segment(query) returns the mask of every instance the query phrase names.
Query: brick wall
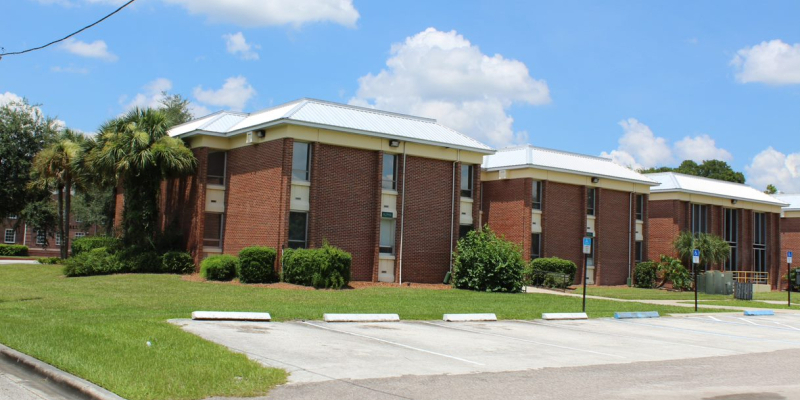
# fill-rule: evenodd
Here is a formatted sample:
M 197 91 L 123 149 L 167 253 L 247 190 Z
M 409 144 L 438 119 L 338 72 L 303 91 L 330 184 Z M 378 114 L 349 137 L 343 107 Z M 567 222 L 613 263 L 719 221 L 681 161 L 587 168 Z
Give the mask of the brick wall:
M 543 257 L 557 257 L 572 261 L 579 267 L 576 276 L 576 282 L 580 282 L 583 278 L 583 257 L 581 241 L 586 231 L 586 192 L 585 187 L 547 181 L 543 183 L 542 226 L 543 231 L 542 242 L 542 249 Z
M 454 224 L 458 224 L 458 218 L 453 218 L 453 194 L 452 190 L 453 178 L 453 162 L 408 156 L 406 170 L 406 185 L 402 188 L 402 161 L 400 169 L 398 190 L 405 191 L 405 215 L 402 281 L 407 282 L 440 283 L 450 266 L 451 231 L 449 227 L 452 219 Z M 455 200 L 457 205 L 459 188 L 456 187 Z M 453 230 L 453 237 L 457 239 L 457 230 Z
M 781 254 L 782 240 L 780 233 L 780 227 L 781 219 L 779 213 L 767 213 L 767 248 L 768 258 L 767 263 L 770 274 L 770 280 L 774 290 L 780 287 L 781 276 L 786 273 L 787 269 L 785 253 Z
M 526 237 L 531 235 L 530 220 L 530 208 L 526 204 L 526 198 L 530 196 L 530 192 L 526 190 L 526 179 L 509 179 L 483 182 L 483 205 L 485 222 L 493 231 L 511 241 L 523 245 Z M 523 247 L 524 254 L 526 259 L 530 257 L 530 248 Z M 525 218 L 526 214 L 528 221 L 526 225 Z
M 635 222 L 633 204 L 631 200 L 630 193 L 606 189 L 598 189 L 597 196 L 597 213 L 596 227 L 597 233 L 597 246 L 595 268 L 595 283 L 599 285 L 621 285 L 626 284 L 628 276 L 628 268 L 632 268 L 634 245 L 633 231 Z
M 793 251 L 797 260 L 793 262 L 792 268 L 800 267 L 800 218 L 782 218 L 780 225 L 781 249 L 781 264 L 785 264 L 787 251 Z M 782 266 L 781 275 L 785 274 L 787 268 Z
M 379 152 L 314 143 L 310 200 L 311 206 L 309 225 L 309 247 L 321 247 L 324 240 L 352 254 L 351 276 L 354 281 L 370 281 L 377 279 L 376 270 L 378 255 L 380 216 L 380 156 Z
M 739 251 L 739 270 L 748 271 L 753 271 L 753 234 L 754 216 L 752 210 L 741 210 L 739 224 L 740 222 L 740 240 L 738 245 Z
M 659 200 L 647 202 L 647 222 L 648 224 L 646 240 L 648 244 L 647 249 L 646 258 L 650 260 L 659 260 L 661 255 L 665 255 L 677 257 L 677 254 L 673 247 L 673 241 L 682 230 L 686 228 L 686 209 L 685 202 L 674 200 Z

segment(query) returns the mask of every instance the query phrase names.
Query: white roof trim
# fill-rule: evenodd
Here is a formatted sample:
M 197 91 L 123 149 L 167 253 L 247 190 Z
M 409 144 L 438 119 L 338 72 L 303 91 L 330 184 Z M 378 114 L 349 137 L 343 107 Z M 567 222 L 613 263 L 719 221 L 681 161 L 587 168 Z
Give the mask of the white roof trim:
M 766 194 L 747 185 L 709 178 L 671 172 L 663 172 L 661 173 L 651 173 L 645 175 L 657 181 L 663 180 L 660 186 L 651 189 L 651 194 L 666 193 L 683 193 L 700 195 L 769 205 L 783 207 L 789 205 L 774 197 Z M 689 188 L 684 187 L 686 183 L 694 182 L 701 181 L 708 183 L 703 189 Z M 709 186 L 716 186 L 716 188 L 710 189 L 705 189 Z

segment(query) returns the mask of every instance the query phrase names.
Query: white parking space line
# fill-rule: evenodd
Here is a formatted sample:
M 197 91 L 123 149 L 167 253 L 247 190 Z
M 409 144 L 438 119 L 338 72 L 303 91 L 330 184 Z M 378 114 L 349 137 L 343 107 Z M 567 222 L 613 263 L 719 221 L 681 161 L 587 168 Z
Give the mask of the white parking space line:
M 761 326 L 760 324 L 756 324 L 756 323 L 744 318 L 737 318 L 737 319 L 748 323 L 753 325 L 760 326 Z
M 721 320 L 713 316 L 708 316 L 708 318 L 713 320 L 716 321 L 720 321 L 721 323 Z
M 739 320 L 748 323 L 746 324 L 739 322 L 730 321 L 717 319 L 713 321 L 708 320 L 700 317 L 681 317 L 688 320 L 693 320 L 708 323 L 722 324 L 742 326 L 754 326 L 758 328 L 772 330 L 787 331 L 787 329 L 778 327 L 759 324 L 753 322 L 753 317 L 748 318 L 732 317 L 732 319 Z M 789 325 L 777 324 L 782 325 L 793 330 L 800 330 L 794 327 L 788 326 Z M 771 322 L 776 322 L 774 321 L 768 321 Z
M 304 321 L 300 323 L 310 326 L 321 329 L 358 337 L 369 339 L 380 342 L 400 347 L 425 353 L 439 356 L 479 366 L 483 366 L 484 364 L 469 360 L 445 354 L 432 351 L 411 346 L 378 338 L 376 337 L 366 335 L 343 331 L 322 326 Z
M 664 329 L 679 331 L 696 333 L 708 335 L 726 337 L 734 339 L 740 339 L 754 341 L 773 342 L 786 344 L 790 344 L 794 346 L 800 345 L 800 341 L 792 341 L 777 339 L 763 338 L 747 336 L 735 335 L 724 333 L 714 332 L 697 329 L 676 327 L 672 326 L 652 324 L 636 322 L 629 320 L 615 320 L 617 323 L 630 324 L 642 326 L 646 326 Z M 777 329 L 786 330 L 782 328 L 774 328 Z
M 795 327 L 781 323 L 776 321 L 771 321 L 774 323 L 778 325 L 782 326 L 795 330 L 800 331 L 800 328 Z
M 634 335 L 595 331 L 587 329 L 582 329 L 571 326 L 533 321 L 519 320 L 514 320 L 514 322 L 525 323 L 548 328 L 566 330 L 602 336 L 610 336 L 616 338 L 623 338 L 640 341 L 645 341 L 663 343 L 677 346 L 701 348 L 703 349 L 727 352 L 733 354 L 741 354 L 738 352 L 724 348 L 699 345 L 676 341 L 671 341 L 640 335 Z
M 627 357 L 617 355 L 578 348 L 542 342 L 505 335 L 462 328 L 424 321 L 418 321 L 420 323 L 437 326 L 442 328 L 467 332 L 477 334 L 499 337 L 506 339 L 535 344 L 543 346 L 551 347 L 586 353 L 587 353 L 622 359 L 627 359 Z

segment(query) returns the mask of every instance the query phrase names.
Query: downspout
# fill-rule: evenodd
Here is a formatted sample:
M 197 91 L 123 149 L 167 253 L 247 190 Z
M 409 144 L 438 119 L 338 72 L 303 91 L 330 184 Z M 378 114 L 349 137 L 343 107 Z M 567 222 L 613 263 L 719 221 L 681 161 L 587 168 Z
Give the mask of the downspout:
M 402 285 L 403 249 L 404 229 L 405 203 L 406 181 L 406 173 L 407 157 L 406 155 L 407 143 L 404 143 L 403 148 L 403 171 L 401 201 L 401 226 L 399 250 L 399 284 Z
M 452 171 L 452 178 L 451 201 L 451 212 L 450 235 L 450 242 L 449 246 L 450 254 L 449 268 L 451 275 L 453 270 L 453 235 L 454 215 L 455 193 L 455 182 L 456 164 L 458 161 L 454 161 Z M 460 154 L 457 152 L 457 160 L 458 160 Z
M 632 210 L 633 197 L 635 192 L 635 188 L 633 192 L 629 193 L 629 213 L 628 236 L 628 277 L 627 281 L 629 286 L 632 285 L 631 276 L 632 270 L 631 253 L 632 231 L 631 227 L 632 221 L 632 216 L 633 208 Z
M 21 244 L 26 245 L 27 241 L 27 223 L 24 224 L 23 242 L 23 243 Z

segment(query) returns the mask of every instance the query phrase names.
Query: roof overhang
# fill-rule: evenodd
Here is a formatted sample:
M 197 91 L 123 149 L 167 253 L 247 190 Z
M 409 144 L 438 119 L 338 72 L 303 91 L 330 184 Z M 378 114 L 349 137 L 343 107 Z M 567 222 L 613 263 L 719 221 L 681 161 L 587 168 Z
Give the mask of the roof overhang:
M 713 193 L 681 189 L 669 189 L 665 190 L 653 189 L 650 194 L 658 194 L 681 193 L 706 196 L 732 200 L 743 201 L 777 207 L 784 207 L 790 204 L 779 202 L 770 202 L 737 196 L 729 196 L 721 195 L 718 193 Z
M 640 180 L 624 178 L 602 174 L 590 173 L 561 168 L 551 167 L 529 164 L 518 164 L 520 165 L 505 166 L 501 167 L 483 168 L 486 171 L 490 172 L 503 170 L 522 169 L 535 169 L 579 175 L 589 177 L 595 177 L 625 182 L 652 186 L 650 187 L 661 185 L 657 182 L 648 180 Z

